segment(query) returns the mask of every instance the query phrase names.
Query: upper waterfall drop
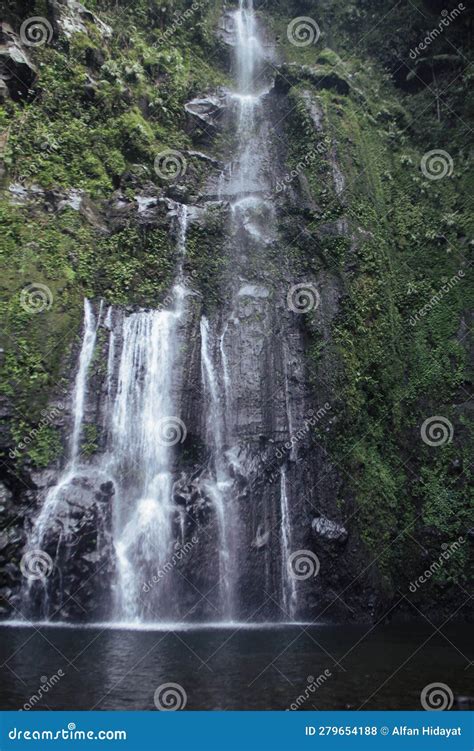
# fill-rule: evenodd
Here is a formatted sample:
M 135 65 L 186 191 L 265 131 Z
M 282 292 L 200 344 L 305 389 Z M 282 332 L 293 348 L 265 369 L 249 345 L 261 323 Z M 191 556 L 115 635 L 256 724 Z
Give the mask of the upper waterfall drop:
M 237 74 L 238 94 L 243 100 L 246 96 L 250 99 L 254 97 L 255 91 L 254 92 L 255 85 L 254 78 L 256 62 L 260 48 L 260 44 L 257 36 L 253 3 L 253 0 L 239 0 L 239 8 L 236 14 L 237 44 L 237 63 L 238 69 Z

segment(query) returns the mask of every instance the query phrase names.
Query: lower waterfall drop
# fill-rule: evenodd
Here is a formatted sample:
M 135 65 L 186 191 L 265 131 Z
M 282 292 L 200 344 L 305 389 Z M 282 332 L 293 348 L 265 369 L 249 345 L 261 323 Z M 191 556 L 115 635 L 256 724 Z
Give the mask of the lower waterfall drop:
M 172 438 L 168 436 L 180 425 L 176 421 L 171 393 L 171 377 L 173 366 L 173 345 L 178 312 L 138 312 L 125 319 L 123 325 L 123 345 L 119 369 L 118 385 L 112 424 L 112 443 L 110 451 L 113 457 L 111 471 L 119 489 L 116 500 L 115 541 L 118 574 L 117 595 L 117 618 L 131 621 L 160 620 L 160 608 L 164 587 L 160 585 L 145 602 L 142 596 L 143 583 L 165 564 L 170 552 L 173 509 L 171 503 L 172 477 Z
M 235 533 L 229 495 L 232 488 L 232 480 L 229 474 L 225 454 L 225 423 L 223 413 L 224 398 L 213 363 L 214 348 L 211 347 L 211 334 L 208 320 L 203 316 L 200 323 L 201 341 L 201 368 L 203 385 L 208 396 L 207 426 L 208 441 L 212 451 L 212 468 L 213 476 L 206 483 L 206 489 L 214 505 L 219 531 L 219 574 L 221 598 L 222 618 L 228 621 L 233 621 L 235 606 L 235 558 L 234 539 Z
M 281 513 L 281 578 L 282 600 L 282 609 L 286 617 L 294 618 L 297 604 L 297 596 L 295 580 L 291 573 L 290 566 L 291 542 L 291 529 L 286 472 L 285 468 L 281 466 L 280 473 L 280 491 Z
M 69 454 L 65 469 L 60 476 L 58 482 L 48 493 L 41 510 L 36 520 L 31 534 L 30 541 L 32 547 L 40 547 L 47 529 L 51 517 L 54 513 L 63 491 L 74 476 L 80 464 L 80 441 L 82 432 L 84 413 L 88 384 L 88 374 L 94 351 L 98 329 L 101 319 L 103 305 L 101 304 L 96 318 L 93 312 L 92 306 L 89 300 L 84 299 L 84 330 L 82 344 L 79 356 L 78 368 L 72 396 L 73 427 L 69 447 Z
M 180 254 L 178 280 L 173 288 L 174 305 L 171 310 L 137 312 L 123 320 L 122 349 L 118 374 L 117 391 L 112 419 L 112 431 L 108 470 L 118 485 L 116 504 L 114 539 L 117 559 L 116 619 L 135 622 L 164 620 L 173 611 L 169 578 L 162 581 L 144 596 L 144 585 L 162 570 L 172 554 L 174 520 L 180 516 L 172 501 L 173 481 L 173 447 L 184 438 L 185 426 L 177 415 L 178 409 L 173 391 L 173 382 L 179 345 L 178 329 L 185 310 L 186 294 L 182 270 L 186 248 L 187 208 L 179 204 L 177 215 L 178 226 L 177 243 Z

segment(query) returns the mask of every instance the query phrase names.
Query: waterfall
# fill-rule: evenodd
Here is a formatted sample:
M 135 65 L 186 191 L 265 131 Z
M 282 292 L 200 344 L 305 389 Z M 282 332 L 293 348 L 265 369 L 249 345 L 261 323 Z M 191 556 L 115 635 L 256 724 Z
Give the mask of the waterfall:
M 291 528 L 289 508 L 286 471 L 284 467 L 281 467 L 280 472 L 281 533 L 281 580 L 282 608 L 285 614 L 293 618 L 295 614 L 297 593 L 296 590 L 295 579 L 291 576 L 288 565 L 291 551 Z
M 117 396 L 113 415 L 111 452 L 113 457 L 111 473 L 115 478 L 120 491 L 116 500 L 116 527 L 115 531 L 118 572 L 118 589 L 117 618 L 128 620 L 141 620 L 149 609 L 155 620 L 160 620 L 159 595 L 163 594 L 163 588 L 157 588 L 151 607 L 149 597 L 145 607 L 141 601 L 141 589 L 144 581 L 164 564 L 169 554 L 171 542 L 171 524 L 173 512 L 171 501 L 172 479 L 172 438 L 168 433 L 178 427 L 171 393 L 175 327 L 179 312 L 138 312 L 125 319 L 123 325 L 123 345 L 119 368 Z
M 208 320 L 203 316 L 200 323 L 201 339 L 201 370 L 203 385 L 208 395 L 208 407 L 206 425 L 208 440 L 212 451 L 213 469 L 213 478 L 207 481 L 205 486 L 215 508 L 219 533 L 219 571 L 222 611 L 223 618 L 229 621 L 233 619 L 235 600 L 235 551 L 233 547 L 234 535 L 230 493 L 232 486 L 232 481 L 229 475 L 226 458 L 224 452 L 225 427 L 222 408 L 226 401 L 222 397 L 216 369 L 214 366 L 215 356 L 211 343 L 211 337 Z
M 93 354 L 96 341 L 97 330 L 100 322 L 102 311 L 102 301 L 96 321 L 95 320 L 89 300 L 85 300 L 84 305 L 84 336 L 79 361 L 79 365 L 76 380 L 73 398 L 73 410 L 74 420 L 71 443 L 70 454 L 70 464 L 75 465 L 79 452 L 79 446 L 83 420 L 85 403 L 87 391 L 88 373 Z
M 184 312 L 185 300 L 182 266 L 186 248 L 187 208 L 179 205 L 177 215 L 178 226 L 177 243 L 180 256 L 178 280 L 173 289 L 174 305 L 171 311 L 142 311 L 126 317 L 123 322 L 122 345 L 118 376 L 117 392 L 112 418 L 112 432 L 107 471 L 114 477 L 118 490 L 116 502 L 114 535 L 117 558 L 116 619 L 130 621 L 161 620 L 168 611 L 169 595 L 166 581 L 155 588 L 149 596 L 143 598 L 143 584 L 161 570 L 171 555 L 173 539 L 173 521 L 177 512 L 172 502 L 174 446 L 184 438 L 185 426 L 177 415 L 178 409 L 173 393 L 173 379 L 179 342 L 178 327 Z
M 178 226 L 177 241 L 178 252 L 180 257 L 179 276 L 182 276 L 182 272 L 183 260 L 186 253 L 186 243 L 188 223 L 188 207 L 184 204 L 178 204 L 177 211 Z
M 104 323 L 104 327 L 110 331 L 109 338 L 107 364 L 106 395 L 104 417 L 104 424 L 110 422 L 112 413 L 113 393 L 113 381 L 116 346 L 116 334 L 114 328 L 114 323 L 113 308 L 111 305 L 108 310 Z
M 172 502 L 174 446 L 182 437 L 185 426 L 177 415 L 177 407 L 173 394 L 173 379 L 179 342 L 178 327 L 185 309 L 186 291 L 183 274 L 183 260 L 186 248 L 187 207 L 177 205 L 177 244 L 180 257 L 176 283 L 172 291 L 173 306 L 171 310 L 140 311 L 127 316 L 109 307 L 103 325 L 109 332 L 104 408 L 105 451 L 94 463 L 81 462 L 80 446 L 89 385 L 88 379 L 103 307 L 101 302 L 96 317 L 90 301 L 84 301 L 84 330 L 72 398 L 72 423 L 68 461 L 56 485 L 48 492 L 27 543 L 26 552 L 47 545 L 51 526 L 61 502 L 68 499 L 72 487 L 79 477 L 95 477 L 112 480 L 115 489 L 113 531 L 116 564 L 115 601 L 115 619 L 131 622 L 162 619 L 171 600 L 166 583 L 158 587 L 145 600 L 142 585 L 166 564 L 172 547 L 172 527 L 176 512 Z M 45 581 L 42 611 L 48 616 L 48 589 Z M 31 586 L 31 580 L 25 593 L 27 599 Z M 55 546 L 59 552 L 60 539 Z
M 101 321 L 103 305 L 101 301 L 98 314 L 95 318 L 90 300 L 84 299 L 84 330 L 77 371 L 72 397 L 72 407 L 73 423 L 69 448 L 69 456 L 64 470 L 61 475 L 57 484 L 48 492 L 41 510 L 36 520 L 26 549 L 41 546 L 50 521 L 62 496 L 63 491 L 69 484 L 76 473 L 80 457 L 80 445 L 88 387 L 88 377 L 97 337 L 97 331 Z
M 236 54 L 237 68 L 236 72 L 237 90 L 232 97 L 237 105 L 237 113 L 236 120 L 238 144 L 237 167 L 231 179 L 232 190 L 238 195 L 246 195 L 250 192 L 263 189 L 258 178 L 261 160 L 261 146 L 254 137 L 257 113 L 260 107 L 261 93 L 257 93 L 255 86 L 260 63 L 263 58 L 263 52 L 257 32 L 252 0 L 240 0 L 239 8 L 235 15 L 236 37 Z
M 96 338 L 102 319 L 102 302 L 96 314 L 89 300 L 84 302 L 84 330 L 72 398 L 72 421 L 67 464 L 56 485 L 47 494 L 26 547 L 61 547 L 61 526 L 66 514 L 86 516 L 104 496 L 108 510 L 101 516 L 111 540 L 107 552 L 110 599 L 104 606 L 110 620 L 129 623 L 172 622 L 173 618 L 199 617 L 230 622 L 253 617 L 270 599 L 292 618 L 297 610 L 296 587 L 286 565 L 295 543 L 286 470 L 280 468 L 280 483 L 262 489 L 262 462 L 267 462 L 274 443 L 280 440 L 282 419 L 271 402 L 271 390 L 284 380 L 287 423 L 285 430 L 291 434 L 298 420 L 292 411 L 287 365 L 290 354 L 282 343 L 282 373 L 264 372 L 263 365 L 268 331 L 277 311 L 264 283 L 266 246 L 276 239 L 269 178 L 268 125 L 264 103 L 268 90 L 259 90 L 265 60 L 252 0 L 241 0 L 235 14 L 236 90 L 227 94 L 238 146 L 219 178 L 219 195 L 230 204 L 229 244 L 232 263 L 228 309 L 204 313 L 188 302 L 186 267 L 188 224 L 195 220 L 202 208 L 169 201 L 178 258 L 173 285 L 161 307 L 131 312 L 109 306 L 102 324 L 109 341 Z M 173 571 L 174 552 L 189 541 L 189 530 L 202 523 L 210 526 L 196 555 L 197 571 Z M 99 450 L 89 459 L 81 458 L 81 441 L 85 416 L 94 406 L 101 429 Z M 102 354 L 106 368 L 96 402 L 88 401 L 90 368 L 95 351 Z M 192 422 L 193 439 L 180 451 L 188 429 L 181 416 Z M 214 612 L 199 609 L 199 599 L 205 599 Z M 256 619 L 276 612 L 271 604 Z M 200 385 L 201 399 L 195 399 L 195 379 Z M 85 556 L 94 555 L 95 535 Z M 81 508 L 82 479 L 87 497 Z M 276 355 L 265 364 L 281 362 Z M 60 558 L 69 565 L 68 552 Z M 194 586 L 195 576 L 204 590 Z
M 35 566 L 34 561 L 49 561 L 42 549 L 45 545 L 45 540 L 57 509 L 75 475 L 80 472 L 80 446 L 88 389 L 88 377 L 96 343 L 97 331 L 101 321 L 103 305 L 101 301 L 96 318 L 89 300 L 84 299 L 84 328 L 75 381 L 71 399 L 73 420 L 67 460 L 56 485 L 49 489 L 39 513 L 34 521 L 26 543 L 22 560 L 28 566 Z M 48 616 L 49 604 L 49 583 L 47 578 L 33 576 L 26 578 L 21 590 L 22 612 L 27 614 L 31 609 L 32 593 L 34 588 L 40 589 L 40 606 L 42 614 Z
M 253 77 L 255 72 L 256 60 L 256 55 L 259 44 L 256 32 L 255 19 L 253 5 L 253 0 L 239 0 L 239 9 L 236 15 L 237 45 L 237 60 L 238 72 L 237 77 L 239 89 L 239 93 L 243 96 L 248 96 L 253 86 Z

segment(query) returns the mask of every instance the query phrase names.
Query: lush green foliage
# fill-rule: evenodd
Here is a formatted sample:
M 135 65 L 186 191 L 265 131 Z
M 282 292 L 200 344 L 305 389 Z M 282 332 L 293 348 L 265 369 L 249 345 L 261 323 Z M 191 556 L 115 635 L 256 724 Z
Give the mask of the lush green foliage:
M 353 497 L 360 534 L 384 574 L 388 593 L 424 560 L 434 560 L 442 545 L 454 542 L 469 527 L 470 439 L 465 403 L 470 391 L 466 357 L 469 312 L 473 301 L 469 256 L 473 187 L 463 135 L 469 111 L 468 74 L 460 69 L 458 81 L 447 90 L 442 104 L 438 106 L 430 84 L 413 86 L 399 75 L 387 76 L 382 67 L 395 68 L 395 58 L 409 52 L 413 40 L 423 38 L 422 27 L 412 19 L 413 8 L 401 7 L 384 19 L 380 2 L 356 4 L 331 3 L 325 9 L 320 45 L 297 48 L 284 42 L 286 58 L 302 64 L 331 64 L 352 83 L 349 97 L 334 93 L 329 80 L 315 87 L 301 69 L 300 80 L 290 90 L 291 105 L 289 169 L 303 170 L 314 203 L 305 221 L 305 231 L 288 232 L 288 223 L 282 222 L 301 274 L 316 278 L 332 273 L 341 292 L 341 310 L 332 325 L 331 337 L 325 341 L 318 326 L 319 310 L 307 322 L 313 343 L 310 349 L 314 382 L 330 373 L 330 394 L 336 401 L 337 420 L 325 446 L 345 478 L 340 497 L 347 515 L 353 514 Z M 454 428 L 453 442 L 437 447 L 425 445 L 419 431 L 425 419 L 436 415 L 449 419 Z M 422 154 L 432 149 L 446 149 L 453 162 L 452 175 L 430 181 L 421 171 Z M 467 544 L 434 578 L 434 587 L 466 582 Z M 321 140 L 309 111 L 308 98 L 320 109 L 331 147 L 305 166 L 305 156 L 315 152 Z M 452 61 L 436 67 L 437 87 L 447 86 L 454 76 Z M 459 28 L 449 30 L 462 51 L 467 49 L 467 13 Z M 346 180 L 340 199 L 331 188 L 334 161 Z M 322 14 L 321 4 L 293 2 L 295 16 L 312 10 Z M 334 231 L 333 221 L 347 219 L 347 232 Z M 282 39 L 287 18 L 273 18 Z M 378 17 L 381 27 L 374 33 L 368 20 Z M 330 39 L 338 54 L 320 47 Z M 431 587 L 419 596 L 433 596 Z M 385 33 L 394 45 L 381 41 Z M 451 42 L 447 31 L 443 46 Z
M 312 67 L 314 76 L 298 69 L 289 81 L 288 170 L 296 169 L 310 198 L 305 208 L 290 206 L 279 215 L 285 258 L 269 257 L 268 273 L 277 276 L 284 263 L 302 277 L 332 280 L 339 295 L 338 313 L 323 332 L 316 314 L 307 320 L 310 368 L 317 391 L 324 373 L 336 418 L 332 432 L 320 436 L 342 476 L 341 501 L 346 516 L 355 515 L 362 539 L 380 565 L 388 592 L 424 559 L 434 559 L 441 543 L 455 541 L 467 526 L 469 470 L 467 414 L 464 405 L 471 384 L 466 369 L 468 309 L 472 302 L 469 268 L 473 186 L 468 177 L 467 124 L 472 113 L 471 76 L 466 62 L 472 31 L 472 11 L 466 10 L 431 46 L 427 55 L 410 58 L 410 52 L 438 22 L 443 5 L 429 0 L 397 4 L 375 0 L 274 0 L 255 4 L 278 39 L 280 55 L 289 62 Z M 92 22 L 86 32 L 31 51 L 40 75 L 27 101 L 7 101 L 0 114 L 0 126 L 7 139 L 5 159 L 8 180 L 38 185 L 45 189 L 82 188 L 99 206 L 120 186 L 131 201 L 129 179 L 137 175 L 160 186 L 152 161 L 162 149 L 191 147 L 184 119 L 184 101 L 226 80 L 214 30 L 221 3 L 217 0 L 201 5 L 190 22 L 174 27 L 174 19 L 192 4 L 184 0 L 90 0 L 86 4 L 114 27 L 112 39 L 103 39 Z M 0 217 L 3 241 L 2 311 L 7 322 L 3 392 L 15 402 L 13 433 L 17 443 L 38 420 L 50 394 L 62 386 L 61 366 L 78 333 L 84 295 L 101 296 L 117 304 L 159 305 L 169 286 L 176 260 L 174 244 L 163 229 L 148 231 L 128 222 L 112 235 L 104 235 L 98 222 L 66 207 L 54 215 L 38 205 L 13 208 L 7 200 L 0 201 Z M 215 214 L 204 226 L 194 225 L 188 240 L 188 269 L 208 306 L 218 302 L 224 283 L 222 216 Z M 286 38 L 289 19 L 304 15 L 315 18 L 322 34 L 316 45 L 295 47 Z M 420 426 L 431 415 L 444 415 L 454 426 L 453 442 L 437 448 L 421 441 Z M 427 179 L 419 168 L 424 152 L 444 148 L 453 160 L 453 174 L 437 181 Z M 25 452 L 36 465 L 44 466 L 58 454 L 58 436 L 47 425 Z M 47 284 L 55 303 L 40 315 L 25 311 L 20 304 L 21 290 L 30 283 Z M 467 545 L 433 578 L 442 589 L 454 581 L 464 585 L 462 569 Z M 7 11 L 14 29 L 33 12 L 32 3 L 8 0 Z M 324 130 L 317 132 L 307 98 L 320 109 Z M 334 163 L 346 180 L 340 197 L 334 188 Z M 88 426 L 85 449 L 93 452 L 98 441 L 93 426 Z M 48 15 L 48 3 L 43 0 L 34 3 L 35 15 Z M 420 312 L 435 294 L 440 298 L 425 314 Z M 175 29 L 166 44 L 160 37 L 170 26 Z M 462 271 L 446 293 L 442 288 Z M 347 231 L 333 231 L 338 221 Z
M 2 392 L 13 400 L 16 412 L 13 428 L 16 438 L 37 422 L 50 394 L 62 388 L 61 368 L 79 330 L 84 295 L 122 304 L 158 305 L 167 292 L 176 261 L 174 241 L 166 229 L 142 229 L 128 221 L 112 235 L 104 235 L 101 213 L 107 200 L 119 186 L 131 202 L 135 193 L 129 185 L 152 181 L 159 187 L 162 182 L 152 167 L 157 154 L 168 148 L 188 149 L 191 141 L 185 130 L 184 101 L 226 80 L 212 59 L 220 56 L 214 33 L 219 2 L 204 3 L 179 25 L 174 21 L 192 5 L 184 0 L 109 2 L 95 0 L 86 4 L 114 29 L 111 38 L 103 38 L 94 22 L 88 23 L 87 33 L 75 33 L 69 38 L 56 33 L 52 44 L 28 49 L 39 74 L 29 97 L 19 101 L 8 99 L 0 110 L 0 125 L 6 138 L 4 186 L 14 182 L 47 190 L 81 189 L 94 202 L 81 213 L 67 206 L 56 212 L 46 212 L 44 199 L 13 208 L 8 192 L 0 198 L 1 256 L 3 264 L 1 309 L 5 322 Z M 49 4 L 42 0 L 33 4 L 9 0 L 6 18 L 17 32 L 23 19 L 34 14 L 51 18 Z M 30 284 L 44 284 L 51 292 L 52 304 L 40 314 L 26 310 L 21 305 L 21 291 Z M 192 248 L 191 259 L 209 286 L 211 278 L 202 269 L 204 264 L 219 264 L 205 234 L 202 242 Z M 47 453 L 47 441 L 39 438 L 21 454 L 42 465 L 55 456 L 55 445 Z M 199 165 L 192 167 L 195 180 L 199 181 Z M 173 30 L 166 41 L 161 38 L 164 29 Z M 198 263 L 201 251 L 205 259 Z

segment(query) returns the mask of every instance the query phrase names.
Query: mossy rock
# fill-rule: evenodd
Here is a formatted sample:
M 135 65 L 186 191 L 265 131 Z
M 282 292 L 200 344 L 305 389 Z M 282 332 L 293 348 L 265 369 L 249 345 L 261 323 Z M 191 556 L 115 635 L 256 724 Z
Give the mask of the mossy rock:
M 310 66 L 293 63 L 288 64 L 284 63 L 278 70 L 276 81 L 277 90 L 285 92 L 295 85 L 304 81 L 308 81 L 317 89 L 328 89 L 343 95 L 348 95 L 350 91 L 350 87 L 346 78 L 341 75 L 332 67 L 328 65 L 318 65 Z

